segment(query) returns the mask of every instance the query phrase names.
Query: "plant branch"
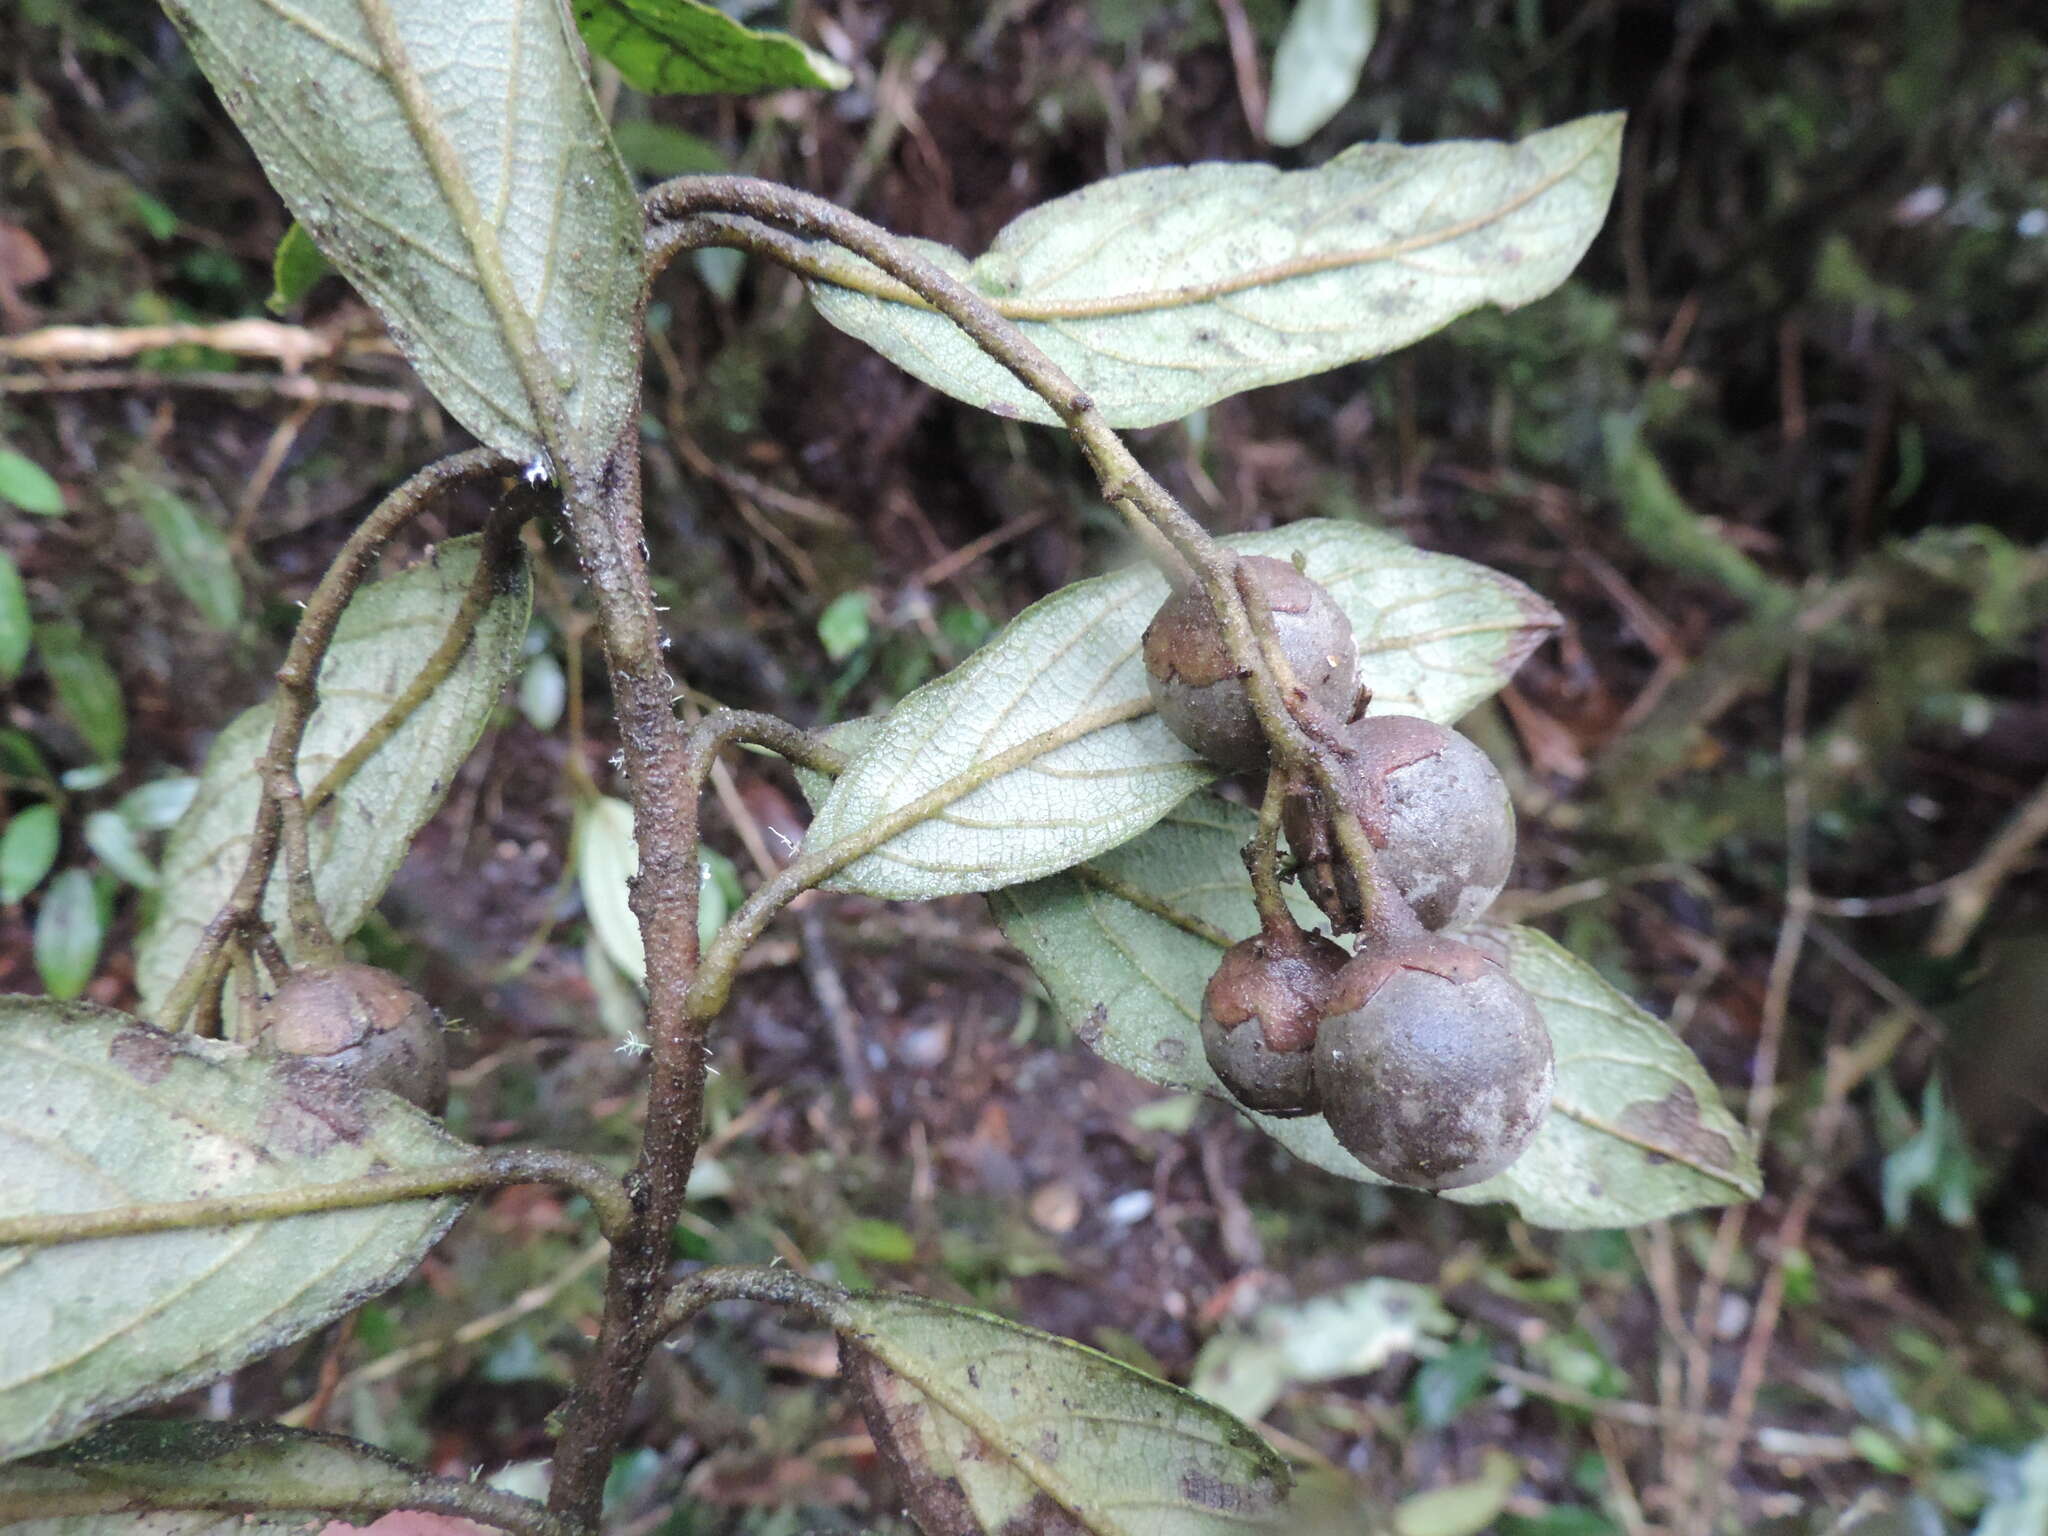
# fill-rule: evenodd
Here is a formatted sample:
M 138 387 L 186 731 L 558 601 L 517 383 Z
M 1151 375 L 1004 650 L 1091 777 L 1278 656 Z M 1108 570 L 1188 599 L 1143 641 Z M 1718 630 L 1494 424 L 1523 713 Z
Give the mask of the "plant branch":
M 1245 682 L 1257 717 L 1279 765 L 1303 764 L 1326 794 L 1342 851 L 1358 859 L 1361 884 L 1369 880 L 1370 851 L 1361 830 L 1347 825 L 1330 757 L 1301 727 L 1264 658 L 1258 631 L 1271 635 L 1270 621 L 1255 626 L 1235 577 L 1238 558 L 1217 544 L 1130 452 L 1087 393 L 987 298 L 968 287 L 887 231 L 814 195 L 743 176 L 680 177 L 655 187 L 643 198 L 649 221 L 648 251 L 651 267 L 691 244 L 731 243 L 781 261 L 799 257 L 803 248 L 778 233 L 788 231 L 830 241 L 872 264 L 951 320 L 979 347 L 1046 403 L 1086 454 L 1106 494 L 1135 524 L 1148 525 L 1154 536 L 1149 551 L 1176 589 L 1191 578 L 1199 581 L 1218 619 L 1225 650 Z M 739 223 L 703 215 L 739 216 Z
M 299 746 L 317 703 L 317 674 L 346 605 L 390 539 L 412 519 L 456 489 L 512 469 L 511 462 L 491 449 L 475 449 L 440 461 L 416 473 L 395 490 L 355 529 L 308 600 L 277 678 L 278 688 L 273 728 L 262 761 L 262 795 L 244 868 L 227 902 L 209 922 L 154 1022 L 164 1029 L 178 1029 L 204 1000 L 216 998 L 227 963 L 226 943 L 259 914 L 279 847 L 280 818 L 273 777 L 277 770 L 295 773 Z
M 776 915 L 796 897 L 987 783 L 1079 738 L 1151 711 L 1151 702 L 1143 699 L 1091 712 L 1028 739 L 977 764 L 854 833 L 817 850 L 807 849 L 751 895 L 727 922 L 707 952 L 689 997 L 694 1016 L 708 1020 L 722 1010 L 741 957 Z
M 699 1270 L 678 1283 L 662 1310 L 663 1333 L 672 1333 L 709 1305 L 725 1300 L 750 1300 L 795 1308 L 820 1321 L 831 1322 L 838 1305 L 848 1294 L 844 1289 L 784 1269 L 761 1266 L 721 1266 Z
M 1279 883 L 1277 860 L 1283 808 L 1290 776 L 1285 770 L 1274 768 L 1268 772 L 1254 836 L 1244 849 L 1244 857 L 1262 927 L 1270 933 L 1286 931 L 1296 925 Z
M 39 1247 L 155 1232 L 234 1225 L 333 1210 L 343 1210 L 526 1183 L 549 1183 L 571 1188 L 589 1200 L 604 1235 L 616 1242 L 631 1224 L 632 1210 L 616 1174 L 599 1163 L 573 1154 L 541 1149 L 511 1149 L 440 1167 L 370 1175 L 346 1181 L 211 1198 L 0 1218 L 0 1247 Z

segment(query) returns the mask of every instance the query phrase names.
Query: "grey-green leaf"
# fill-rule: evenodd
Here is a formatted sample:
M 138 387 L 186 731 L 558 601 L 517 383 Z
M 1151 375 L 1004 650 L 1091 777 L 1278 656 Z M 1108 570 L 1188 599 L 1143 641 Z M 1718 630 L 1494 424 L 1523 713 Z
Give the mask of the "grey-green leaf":
M 0 549 L 0 683 L 9 683 L 18 675 L 29 651 L 33 632 L 33 623 L 25 585 L 17 565 L 5 549 Z
M 1264 130 L 1266 140 L 1278 146 L 1300 145 L 1329 121 L 1353 95 L 1378 30 L 1378 0 L 1297 0 L 1275 53 Z
M 0 1520 L 14 1536 L 159 1536 L 300 1530 L 317 1518 L 378 1514 L 416 1497 L 424 1475 L 380 1451 L 341 1437 L 263 1424 L 135 1420 L 109 1426 L 69 1445 L 0 1467 Z M 242 1511 L 270 1513 L 274 1518 L 252 1523 Z
M 1165 594 L 1164 582 L 1147 566 L 1070 585 L 1030 608 L 956 670 L 912 693 L 860 739 L 859 751 L 821 806 L 806 843 L 815 849 L 854 835 L 968 772 L 1087 717 L 1126 716 L 1000 774 L 841 871 L 831 887 L 904 900 L 988 890 L 1062 870 L 1141 831 L 1214 775 L 1152 714 L 1139 649 L 1142 632 Z M 1550 607 L 1514 580 L 1461 559 L 1423 552 L 1384 532 L 1334 521 L 1314 520 L 1223 541 L 1238 551 L 1286 558 L 1298 551 L 1352 620 L 1376 712 L 1418 713 L 1448 723 L 1497 690 L 1557 622 Z
M 0 1215 L 48 1214 L 215 1197 L 344 1181 L 376 1171 L 430 1168 L 467 1159 L 472 1152 L 402 1100 L 381 1091 L 342 1091 L 296 1062 L 264 1060 L 238 1045 L 158 1032 L 120 1013 L 21 997 L 0 1000 Z M 0 1452 L 1 1461 L 57 1444 L 133 1406 L 171 1397 L 305 1334 L 408 1274 L 460 1209 L 460 1200 L 442 1198 L 326 1212 L 221 1228 L 170 1231 L 0 1253 Z
M 631 423 L 637 382 L 642 213 L 588 87 L 565 8 L 556 0 L 467 0 L 453 11 L 444 0 L 166 0 L 165 6 L 288 205 L 323 253 L 379 311 L 400 347 L 447 410 L 488 446 L 529 461 L 553 453 L 591 465 Z
M 82 993 L 96 969 L 106 932 L 106 914 L 90 872 L 74 868 L 59 875 L 44 892 L 34 931 L 33 948 L 37 972 L 50 997 L 66 1002 Z
M 1618 1227 L 1758 1194 L 1759 1176 L 1750 1143 L 1696 1060 L 1666 1028 L 1615 991 L 1586 965 L 1532 929 L 1478 927 L 1466 935 L 1495 953 L 1536 1000 L 1558 1053 L 1553 1111 L 1530 1149 L 1503 1174 L 1445 1197 L 1467 1203 L 1510 1200 L 1528 1221 L 1552 1228 Z M 1257 925 L 1238 850 L 1251 834 L 1250 814 L 1205 794 L 1189 800 L 1146 835 L 1093 860 L 1083 869 L 995 894 L 991 905 L 1006 935 L 1023 952 L 1085 1045 L 1150 1081 L 1230 1101 L 1204 1060 L 1198 1027 L 1201 996 L 1221 952 L 1204 927 L 1229 942 L 1250 935 Z M 1258 1127 L 1302 1159 L 1348 1178 L 1381 1182 L 1340 1147 L 1320 1117 L 1284 1120 L 1248 1114 Z
M 75 624 L 50 624 L 35 627 L 35 648 L 63 713 L 102 764 L 118 762 L 125 744 L 127 722 L 121 683 L 98 646 Z
M 702 0 L 574 0 L 576 22 L 592 52 L 610 61 L 634 89 L 655 94 L 746 94 L 794 87 L 839 90 L 852 83 L 852 74 L 840 64 L 785 33 L 751 29 Z
M 1082 1346 L 984 1314 L 908 1296 L 865 1294 L 835 1304 L 832 1321 L 851 1348 L 848 1365 L 877 1445 L 928 1536 L 976 1536 L 979 1532 L 1060 1530 L 1104 1536 L 1237 1536 L 1278 1522 L 1292 1481 L 1286 1465 L 1250 1430 L 1213 1405 Z
M 530 585 L 523 554 L 502 572 L 463 655 L 437 689 L 312 817 L 311 841 L 316 887 L 328 922 L 339 936 L 354 931 L 381 895 L 417 832 L 438 808 L 516 668 L 530 609 Z M 477 537 L 442 544 L 434 556 L 405 573 L 360 589 L 344 613 L 319 675 L 321 702 L 308 725 L 300 754 L 301 783 L 310 790 L 403 694 L 443 638 L 460 606 L 481 554 Z M 243 867 L 260 792 L 255 767 L 268 742 L 276 706 L 265 703 L 246 711 L 221 732 L 209 754 L 199 791 L 170 836 L 161 864 L 162 894 L 157 912 L 137 941 L 137 985 L 146 1010 L 162 1004 L 209 919 L 231 891 Z M 269 888 L 268 911 L 282 918 L 282 873 Z
M 1286 173 L 1258 164 L 1211 164 L 1141 171 L 1103 181 L 1029 211 L 1000 232 L 987 254 L 973 261 L 947 248 L 917 241 L 922 251 L 1015 319 L 1119 427 L 1175 420 L 1214 400 L 1396 350 L 1485 304 L 1514 308 L 1550 293 L 1571 272 L 1604 220 L 1618 169 L 1622 117 L 1608 114 L 1578 119 L 1512 143 L 1457 141 L 1421 146 L 1359 144 L 1316 169 Z M 811 296 L 824 316 L 929 384 L 961 400 L 1009 416 L 1051 423 L 1050 410 L 940 315 L 895 297 L 882 279 L 871 292 L 814 281 Z
M 120 476 L 121 493 L 150 529 L 166 573 L 212 628 L 225 631 L 233 628 L 241 617 L 242 585 L 225 532 L 167 486 L 141 472 L 129 469 Z
M 152 889 L 159 883 L 157 872 L 141 844 L 140 835 L 129 821 L 116 810 L 95 811 L 87 817 L 82 830 L 86 844 L 109 871 L 139 888 Z
M 48 802 L 36 802 L 13 812 L 0 836 L 0 905 L 18 902 L 41 883 L 54 865 L 61 843 L 61 820 L 56 806 Z

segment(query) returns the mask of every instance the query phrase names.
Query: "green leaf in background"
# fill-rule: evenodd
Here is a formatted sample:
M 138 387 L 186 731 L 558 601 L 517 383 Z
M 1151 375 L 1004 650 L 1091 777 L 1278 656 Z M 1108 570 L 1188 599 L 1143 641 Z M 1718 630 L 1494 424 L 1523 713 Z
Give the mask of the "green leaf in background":
M 1328 1295 L 1260 1308 L 1246 1328 L 1227 1328 L 1205 1343 L 1194 1365 L 1189 1390 L 1242 1419 L 1261 1419 L 1291 1384 L 1326 1382 L 1375 1371 L 1392 1359 L 1412 1352 L 1420 1340 L 1449 1332 L 1455 1323 L 1428 1286 L 1377 1276 Z
M 1394 1536 L 1478 1536 L 1493 1529 L 1521 1477 L 1521 1466 L 1514 1456 L 1498 1448 L 1490 1448 L 1483 1454 L 1480 1475 L 1473 1480 L 1408 1496 L 1395 1509 L 1392 1521 Z
M 1785 596 L 1779 586 L 1767 573 L 1687 504 L 1648 445 L 1642 441 L 1638 421 L 1624 414 L 1610 413 L 1601 424 L 1607 470 L 1622 511 L 1624 527 L 1631 539 L 1661 564 L 1710 581 L 1752 605 Z
M 35 648 L 63 713 L 102 764 L 118 763 L 125 743 L 127 724 L 121 683 L 98 646 L 74 624 L 43 624 L 34 628 Z
M 1472 1340 L 1457 1344 L 1421 1365 L 1410 1387 L 1410 1401 L 1420 1428 L 1436 1431 L 1453 1421 L 1482 1391 L 1493 1375 L 1492 1351 L 1484 1340 Z
M 853 82 L 848 69 L 787 34 L 748 28 L 703 0 L 574 0 L 573 9 L 578 27 L 592 52 L 610 62 L 631 87 L 652 94 L 746 94 L 794 87 L 839 90 Z
M 146 782 L 125 794 L 116 805 L 116 812 L 139 834 L 162 832 L 173 826 L 189 807 L 196 795 L 199 785 L 198 777 L 189 775 L 173 775 Z
M 107 919 L 100 895 L 89 872 L 73 868 L 55 877 L 43 895 L 34 930 L 33 949 L 37 972 L 49 996 L 65 1002 L 81 994 L 94 973 L 105 938 Z
M 27 657 L 32 640 L 33 626 L 25 585 L 15 562 L 4 549 L 0 549 L 0 683 L 11 683 L 19 673 Z
M 0 836 L 0 904 L 18 903 L 41 883 L 54 865 L 61 842 L 61 822 L 56 806 L 40 801 L 13 812 Z
M 615 121 L 611 131 L 625 165 L 636 174 L 658 179 L 688 174 L 716 174 L 731 170 L 731 162 L 726 153 L 713 142 L 670 125 L 640 117 Z
M 117 810 L 103 810 L 88 815 L 83 828 L 83 837 L 88 847 L 111 872 L 139 888 L 154 889 L 159 883 L 158 873 L 142 847 L 136 829 Z
M 0 447 L 0 500 L 11 504 L 23 511 L 42 516 L 60 516 L 67 510 L 61 489 L 53 478 L 33 461 L 16 451 Z
M 380 897 L 417 833 L 440 805 L 513 675 L 529 615 L 531 591 L 524 555 L 519 553 L 503 572 L 462 656 L 437 688 L 311 819 L 310 831 L 316 890 L 329 924 L 339 937 L 353 932 Z M 449 541 L 409 572 L 360 588 L 343 614 L 319 675 L 320 703 L 306 729 L 299 760 L 302 783 L 310 790 L 406 691 L 449 630 L 480 559 L 480 538 Z M 137 943 L 137 986 L 146 1011 L 158 1006 L 174 984 L 206 923 L 230 893 L 243 867 L 260 793 L 255 769 L 268 741 L 276 706 L 268 702 L 246 711 L 223 730 L 209 753 L 199 791 L 171 834 L 162 859 L 162 900 Z M 279 873 L 271 882 L 266 905 L 290 949 Z
M 1495 1178 L 1443 1196 L 1462 1203 L 1508 1200 L 1533 1224 L 1555 1228 L 1620 1227 L 1702 1206 L 1755 1197 L 1761 1186 L 1751 1147 L 1698 1062 L 1670 1032 L 1551 940 L 1531 929 L 1478 927 L 1464 935 L 1494 953 L 1536 1000 L 1557 1051 L 1557 1087 L 1551 1115 L 1523 1158 Z M 1231 1102 L 1205 1061 L 1198 1026 L 1201 996 L 1221 952 L 1204 928 L 1231 942 L 1258 927 L 1238 850 L 1253 830 L 1251 813 L 1203 794 L 1188 800 L 1143 836 L 1092 859 L 1086 868 L 996 893 L 990 901 L 998 923 L 1044 982 L 1056 1008 L 1090 1050 L 1150 1081 Z M 1285 1120 L 1248 1114 L 1246 1118 L 1302 1159 L 1347 1178 L 1383 1183 L 1344 1151 L 1320 1117 Z M 1304 898 L 1289 890 L 1305 920 L 1315 919 Z
M 578 803 L 573 832 L 578 885 L 595 940 L 618 971 L 645 989 L 645 952 L 638 922 L 630 908 L 630 880 L 639 867 L 631 804 L 615 797 L 595 796 Z M 700 943 L 709 944 L 741 897 L 737 874 L 728 860 L 713 850 L 703 849 L 699 853 L 700 875 L 698 926 Z
M 642 218 L 638 201 L 604 129 L 562 7 L 523 0 L 464 0 L 455 26 L 445 0 L 299 0 L 289 7 L 258 0 L 166 0 L 166 8 L 275 185 L 316 245 L 383 316 L 390 333 L 442 405 L 486 445 L 531 462 L 547 451 L 591 465 L 632 422 L 638 377 L 637 305 L 642 283 Z
M 1622 118 L 1609 114 L 1576 120 L 1512 143 L 1457 141 L 1424 146 L 1356 145 L 1317 169 L 1286 173 L 1258 164 L 1212 164 L 1141 171 L 1111 178 L 1029 211 L 1000 231 L 988 253 L 973 262 L 945 247 L 917 241 L 925 254 L 1006 312 L 1120 426 L 1152 426 L 1245 390 L 1305 376 L 1404 347 L 1485 303 L 1511 309 L 1548 294 L 1572 271 L 1604 220 L 1618 170 Z M 1007 416 L 1051 424 L 1049 409 L 939 314 L 891 297 L 815 281 L 810 293 L 821 314 L 915 376 L 956 398 Z
M 118 482 L 121 495 L 149 527 L 167 574 L 210 626 L 223 632 L 234 628 L 241 616 L 243 588 L 225 532 L 170 488 L 154 478 L 131 467 L 122 469 Z
M 333 270 L 332 265 L 315 243 L 303 224 L 294 218 L 275 249 L 272 260 L 273 290 L 266 300 L 266 307 L 274 314 L 283 315 L 302 301 L 322 277 Z
M 402 1505 L 424 1475 L 380 1451 L 340 1437 L 257 1423 L 199 1423 L 139 1420 L 111 1425 L 75 1443 L 0 1467 L 0 1520 L 14 1536 L 66 1536 L 72 1532 L 179 1534 L 304 1530 L 321 1516 L 358 1515 L 364 1519 Z M 239 1511 L 275 1511 L 279 1518 L 251 1524 Z M 131 1514 L 138 1505 L 152 1512 Z
M 1269 143 L 1285 147 L 1301 144 L 1334 117 L 1354 93 L 1378 29 L 1378 0 L 1297 0 L 1274 56 L 1264 134 Z
M 843 593 L 826 606 L 817 622 L 817 633 L 829 659 L 836 663 L 844 661 L 867 643 L 871 632 L 868 595 L 863 588 Z
M 60 1213 L 260 1192 L 346 1181 L 372 1172 L 435 1168 L 473 1155 L 422 1113 L 390 1093 L 353 1089 L 341 1096 L 327 1081 L 233 1044 L 159 1032 L 112 1010 L 0 997 L 0 1216 Z M 56 1445 L 129 1408 L 174 1396 L 310 1332 L 409 1274 L 464 1203 L 447 1197 L 314 1213 L 273 1221 L 111 1238 L 0 1253 L 0 1460 Z
M 1134 836 L 1214 775 L 1152 714 L 1139 649 L 1143 630 L 1166 593 L 1163 580 L 1147 566 L 1070 585 L 1028 609 L 960 667 L 906 697 L 883 721 L 865 729 L 857 754 L 821 805 L 806 842 L 824 848 L 1004 752 L 1087 715 L 1128 708 L 1132 717 L 1090 732 L 992 780 L 839 873 L 830 888 L 904 900 L 983 891 L 1052 873 Z M 1457 558 L 1421 552 L 1390 534 L 1349 523 L 1313 520 L 1222 541 L 1240 552 L 1287 558 L 1298 552 L 1352 620 L 1376 712 L 1417 713 L 1448 723 L 1496 691 L 1558 621 L 1549 606 L 1513 579 Z
M 931 1532 L 1071 1531 L 1103 1536 L 1241 1536 L 1278 1518 L 1293 1479 L 1284 1463 L 1249 1429 L 1207 1402 L 1088 1348 L 984 1314 L 903 1295 L 863 1294 L 836 1303 L 831 1318 L 848 1348 L 846 1367 L 879 1450 L 921 1526 Z
M 1982 1511 L 1972 1536 L 2036 1536 L 2048 1528 L 2048 1438 L 2035 1443 L 2017 1462 L 2012 1486 L 2000 1491 Z
M 518 701 L 521 714 L 537 731 L 551 731 L 561 718 L 567 702 L 567 679 L 560 664 L 550 652 L 543 651 L 532 656 L 521 671 L 518 690 Z

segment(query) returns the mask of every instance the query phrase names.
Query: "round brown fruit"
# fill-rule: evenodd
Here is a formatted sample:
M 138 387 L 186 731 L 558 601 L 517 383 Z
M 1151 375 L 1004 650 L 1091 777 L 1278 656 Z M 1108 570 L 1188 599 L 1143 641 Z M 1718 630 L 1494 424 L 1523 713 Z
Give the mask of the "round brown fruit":
M 1266 764 L 1269 749 L 1243 680 L 1228 653 L 1210 601 L 1198 583 L 1191 582 L 1163 604 L 1143 634 L 1143 653 L 1150 692 L 1160 716 L 1182 742 L 1225 771 L 1248 771 Z M 1275 636 L 1297 682 L 1317 708 L 1339 720 L 1349 716 L 1357 696 L 1357 651 L 1349 620 L 1325 588 L 1283 560 L 1253 555 L 1239 559 L 1239 572 L 1260 592 L 1271 612 Z
M 1316 1029 L 1335 981 L 1350 956 L 1327 938 L 1292 930 L 1257 935 L 1230 947 L 1205 990 L 1200 1025 L 1207 1061 L 1228 1090 L 1246 1108 L 1277 1116 L 1296 1116 L 1315 1112 L 1312 1060 Z
M 369 1086 L 391 1091 L 435 1115 L 446 1107 L 448 1074 L 443 1031 L 428 1003 L 387 971 L 355 962 L 295 970 L 260 1008 L 257 1019 L 257 1041 L 278 1054 L 304 1059 Z
M 1338 979 L 1327 1016 L 1319 1024 L 1313 1073 L 1321 1109 L 1340 1143 L 1368 1168 L 1397 1184 L 1438 1191 L 1479 1183 L 1512 1165 L 1532 1141 L 1549 1109 L 1555 1080 L 1553 1045 L 1530 996 L 1497 965 L 1468 945 L 1433 937 L 1354 958 Z
M 1460 733 L 1418 717 L 1368 716 L 1343 728 L 1339 783 L 1376 852 L 1375 867 L 1409 905 L 1425 929 L 1437 930 L 1467 922 L 1483 914 L 1503 889 L 1512 869 L 1516 840 L 1515 813 L 1503 780 L 1484 752 Z M 1320 794 L 1289 795 L 1284 814 L 1285 833 L 1296 857 L 1302 884 L 1340 933 L 1357 930 L 1362 906 L 1356 883 L 1338 852 Z

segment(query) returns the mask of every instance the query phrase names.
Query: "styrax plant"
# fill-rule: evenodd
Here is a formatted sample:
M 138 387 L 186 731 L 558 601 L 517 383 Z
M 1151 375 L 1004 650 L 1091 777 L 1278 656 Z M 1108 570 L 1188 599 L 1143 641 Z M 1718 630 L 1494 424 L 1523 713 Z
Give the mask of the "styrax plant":
M 1446 1188 L 1552 1227 L 1619 1226 L 1756 1193 L 1753 1154 L 1699 1066 L 1668 1033 L 1542 935 L 1485 918 L 1512 851 L 1512 809 L 1483 755 L 1445 727 L 1500 686 L 1556 620 L 1519 582 L 1346 522 L 1213 539 L 1135 458 L 1116 431 L 1404 345 L 1480 305 L 1519 306 L 1561 283 L 1601 225 L 1616 174 L 1619 119 L 1588 117 L 1509 143 L 1356 146 L 1315 170 L 1212 164 L 1120 175 L 1025 213 L 978 260 L 890 233 L 806 192 L 734 176 L 684 176 L 636 196 L 593 98 L 572 18 L 553 0 L 165 0 L 168 10 L 302 229 L 380 315 L 430 390 L 480 446 L 418 471 L 355 529 L 306 604 L 269 701 L 226 725 L 165 855 L 161 901 L 136 954 L 141 1017 L 17 997 L 1 1002 L 0 1520 L 210 1509 L 275 1519 L 441 1509 L 535 1536 L 592 1531 L 648 1355 L 713 1301 L 784 1305 L 838 1332 L 847 1377 L 911 1514 L 928 1532 L 1211 1532 L 1316 1516 L 1279 1456 L 1222 1410 L 1093 1352 L 982 1313 L 766 1269 L 679 1266 L 670 1246 L 700 1138 L 707 1053 L 743 955 L 798 894 L 818 888 L 909 900 L 980 891 L 1084 1044 L 1154 1082 L 1226 1098 L 1297 1156 L 1343 1176 Z M 639 358 L 649 281 L 681 252 L 727 246 L 801 273 L 820 313 L 947 394 L 1070 434 L 1146 563 L 1058 590 L 888 714 L 820 736 L 770 716 L 721 709 L 685 728 L 641 538 Z M 649 1034 L 644 1138 L 626 1174 L 562 1151 L 479 1151 L 439 1126 L 441 1045 L 424 1002 L 343 952 L 479 734 L 519 656 L 530 596 L 521 524 L 539 517 L 564 528 L 602 640 L 638 859 L 631 885 Z M 422 1473 L 354 1443 L 269 1425 L 107 1421 L 206 1382 L 315 1329 L 411 1272 L 475 1192 L 527 1180 L 576 1190 L 610 1245 L 601 1328 L 556 1427 L 548 1504 Z M 646 89 L 737 89 L 842 83 L 831 61 L 681 0 L 580 0 L 582 39 Z M 700 945 L 699 796 L 721 752 L 744 744 L 798 768 L 816 812 L 803 844 Z M 393 535 L 467 486 L 493 493 L 486 526 L 392 579 L 366 580 Z M 1248 771 L 1251 810 L 1209 786 Z

